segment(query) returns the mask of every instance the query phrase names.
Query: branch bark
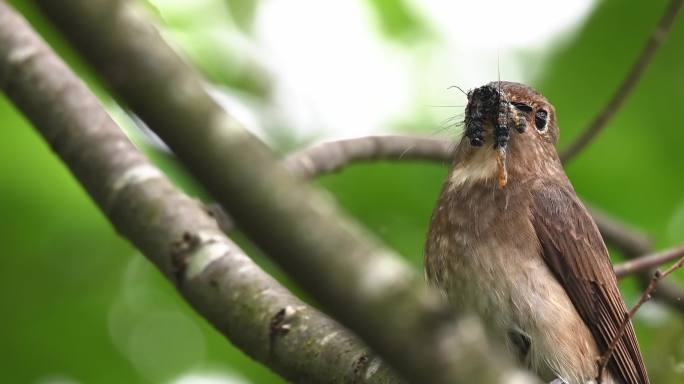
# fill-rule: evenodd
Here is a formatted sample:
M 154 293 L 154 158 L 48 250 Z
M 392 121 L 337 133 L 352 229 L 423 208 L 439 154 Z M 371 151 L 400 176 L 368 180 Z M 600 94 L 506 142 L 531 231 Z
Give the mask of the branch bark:
M 659 282 L 677 269 L 681 268 L 684 264 L 684 256 L 663 272 L 656 270 L 649 282 L 646 288 L 635 305 L 630 310 L 626 315 L 620 327 L 606 350 L 599 360 L 599 368 L 597 378 L 597 382 L 601 384 L 603 375 L 612 355 L 614 354 L 617 344 L 624 334 L 628 326 L 630 321 L 645 302 L 651 299 L 651 295 L 655 291 L 656 286 Z M 680 249 L 670 253 L 681 254 L 682 250 Z
M 648 236 L 633 228 L 599 211 L 593 209 L 592 214 L 599 225 L 603 237 L 613 245 L 626 258 L 630 260 L 637 260 L 643 255 L 648 254 L 653 251 L 652 244 Z M 684 294 L 680 288 L 676 285 L 665 281 L 661 281 L 658 286 L 657 290 L 652 293 L 654 297 L 671 307 L 681 312 L 684 312 Z M 637 275 L 644 289 L 650 284 L 651 278 L 656 271 L 652 268 Z
M 407 160 L 431 161 L 445 163 L 452 161 L 451 151 L 454 143 L 446 140 L 416 136 L 396 135 L 385 136 L 371 136 L 345 140 L 325 142 L 287 156 L 284 163 L 293 173 L 306 178 L 312 178 L 324 175 L 330 172 L 339 171 L 348 166 L 358 162 L 374 161 L 380 159 L 396 161 Z M 590 207 L 590 212 L 600 230 L 605 241 L 616 247 L 629 261 L 616 267 L 616 273 L 620 278 L 633 273 L 639 273 L 639 277 L 644 287 L 649 283 L 654 267 L 676 258 L 680 247 L 654 254 L 650 240 L 647 235 L 596 209 Z M 661 281 L 653 296 L 679 311 L 684 312 L 683 294 L 679 287 L 666 281 Z M 225 217 L 221 220 L 223 231 L 229 231 L 233 228 L 229 218 Z M 221 214 L 219 207 L 213 207 L 217 214 Z M 415 151 L 411 156 L 404 155 L 408 151 Z
M 420 160 L 450 162 L 452 152 L 455 146 L 453 142 L 442 140 L 417 136 L 397 135 L 383 135 L 381 136 L 369 136 L 335 141 L 333 146 L 329 143 L 324 143 L 310 147 L 292 154 L 285 159 L 285 166 L 294 174 L 305 179 L 310 179 L 317 176 L 339 171 L 350 163 L 384 160 Z
M 619 278 L 639 272 L 647 272 L 664 264 L 671 261 L 676 260 L 684 256 L 684 246 L 679 246 L 651 254 L 645 255 L 622 263 L 615 266 L 614 269 L 617 277 Z
M 309 383 L 399 383 L 399 379 L 353 335 L 335 322 L 295 297 L 256 265 L 220 231 L 214 219 L 204 211 L 201 203 L 183 194 L 137 150 L 107 114 L 97 99 L 29 27 L 25 21 L 4 2 L 0 0 L 0 88 L 33 123 L 38 131 L 61 158 L 119 232 L 143 252 L 177 288 L 189 303 L 224 335 L 246 353 L 291 381 Z
M 118 94 L 169 146 L 227 210 L 249 237 L 272 257 L 299 283 L 345 325 L 352 329 L 408 379 L 417 382 L 443 383 L 466 382 L 496 383 L 518 374 L 511 371 L 509 362 L 489 346 L 477 322 L 457 319 L 441 298 L 427 288 L 413 269 L 339 210 L 327 196 L 295 178 L 280 165 L 271 151 L 214 102 L 204 90 L 202 82 L 192 69 L 166 44 L 146 18 L 126 1 L 85 0 L 57 1 L 36 1 L 45 12 L 64 32 Z M 177 266 L 183 271 L 192 270 L 192 264 L 182 262 Z

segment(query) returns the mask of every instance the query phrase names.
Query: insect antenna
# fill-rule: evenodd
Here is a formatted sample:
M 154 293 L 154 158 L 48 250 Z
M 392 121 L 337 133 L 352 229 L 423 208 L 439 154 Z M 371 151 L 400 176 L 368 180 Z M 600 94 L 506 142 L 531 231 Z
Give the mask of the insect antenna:
M 464 91 L 462 88 L 457 85 L 453 85 L 448 87 L 447 86 L 447 90 L 449 90 L 453 88 L 455 88 L 462 92 L 466 97 L 468 96 L 468 92 Z

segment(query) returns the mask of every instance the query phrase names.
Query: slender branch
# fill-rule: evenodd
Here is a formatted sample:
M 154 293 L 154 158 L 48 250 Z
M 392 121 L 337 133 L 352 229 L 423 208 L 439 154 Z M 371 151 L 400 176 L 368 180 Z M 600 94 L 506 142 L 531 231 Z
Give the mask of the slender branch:
M 250 260 L 238 246 L 225 237 L 199 202 L 183 194 L 135 148 L 107 114 L 97 99 L 29 27 L 27 23 L 4 2 L 0 0 L 0 87 L 35 126 L 111 221 L 119 233 L 138 247 L 175 285 L 189 303 L 219 331 L 247 354 L 293 382 L 313 382 L 396 383 L 400 380 L 354 336 L 335 322 L 295 297 Z
M 634 273 L 648 271 L 661 265 L 680 258 L 684 256 L 684 246 L 679 246 L 670 249 L 655 253 L 642 256 L 622 263 L 615 266 L 614 270 L 617 277 L 620 278 Z
M 322 174 L 332 173 L 341 169 L 348 164 L 360 161 L 395 160 L 417 160 L 450 161 L 454 146 L 453 142 L 417 136 L 395 135 L 385 135 L 381 136 L 369 136 L 336 141 L 333 146 L 326 143 L 310 147 L 289 156 L 285 160 L 285 166 L 295 174 L 305 179 L 309 179 Z
M 644 234 L 638 230 L 627 225 L 619 221 L 596 209 L 592 209 L 591 212 L 605 240 L 614 246 L 626 258 L 630 260 L 636 260 L 643 256 L 652 252 L 651 240 Z M 675 284 L 665 281 L 661 281 L 658 289 L 653 295 L 662 302 L 679 311 L 684 313 L 684 294 L 681 289 Z M 645 288 L 650 282 L 653 270 L 649 270 L 638 274 L 639 279 Z
M 384 135 L 380 136 L 368 136 L 350 139 L 324 142 L 288 155 L 284 161 L 285 165 L 292 173 L 307 179 L 316 177 L 340 170 L 351 164 L 381 160 L 416 160 L 448 163 L 452 161 L 453 141 L 412 135 Z
M 451 150 L 448 141 L 414 136 L 389 135 L 364 137 L 348 140 L 326 142 L 292 154 L 286 158 L 285 163 L 292 172 L 306 178 L 312 178 L 334 171 L 338 171 L 355 162 L 370 161 L 381 159 L 398 160 L 422 160 L 446 162 L 451 161 Z M 638 230 L 629 227 L 599 210 L 591 209 L 591 213 L 598 225 L 604 238 L 610 241 L 628 257 L 633 259 L 613 267 L 618 278 L 639 272 L 646 273 L 653 268 L 676 259 L 681 259 L 663 273 L 655 272 L 640 299 L 626 316 L 626 318 L 618 332 L 599 362 L 599 377 L 600 379 L 618 341 L 624 333 L 626 326 L 644 302 L 650 299 L 657 284 L 665 277 L 684 264 L 684 245 L 648 255 L 651 249 L 651 240 Z M 660 296 L 667 302 L 681 309 L 681 290 L 670 284 Z M 408 148 L 420 148 L 420 156 L 408 157 L 400 156 Z M 361 148 L 353 151 L 352 145 Z
M 460 320 L 435 292 L 429 290 L 416 272 L 394 252 L 388 249 L 340 211 L 330 198 L 288 173 L 267 147 L 242 127 L 240 123 L 218 106 L 204 90 L 202 80 L 162 39 L 145 17 L 127 1 L 85 0 L 39 0 L 38 4 L 121 97 L 170 147 L 209 191 L 229 212 L 246 234 L 342 323 L 355 332 L 409 380 L 417 382 L 442 383 L 467 382 L 496 383 L 511 376 L 510 363 L 491 349 L 477 322 Z
M 448 141 L 417 136 L 393 135 L 369 136 L 321 143 L 287 156 L 284 162 L 287 168 L 302 178 L 311 179 L 344 169 L 346 166 L 360 162 L 381 160 L 400 161 L 416 160 L 446 162 L 450 161 L 453 144 Z M 614 266 L 614 271 L 619 279 L 636 273 L 645 272 L 684 255 L 684 246 L 681 246 L 651 254 L 650 240 L 643 233 L 628 227 L 595 208 L 590 208 L 591 214 L 598 223 L 603 236 L 622 250 L 626 248 L 636 251 L 640 256 Z M 234 224 L 228 215 L 217 204 L 209 204 L 207 207 L 217 219 L 225 233 L 230 233 L 234 228 Z
M 669 32 L 684 1 L 684 0 L 671 0 L 667 6 L 662 16 L 636 60 L 607 104 L 591 122 L 579 137 L 562 152 L 561 158 L 564 163 L 569 161 L 589 144 L 606 125 L 609 120 L 613 117 L 633 90 L 657 51 Z
M 402 161 L 417 160 L 421 161 L 450 162 L 453 143 L 447 140 L 405 135 L 386 135 L 384 136 L 371 136 L 321 143 L 289 155 L 285 158 L 285 165 L 295 174 L 307 179 L 318 177 L 333 172 L 339 171 L 350 165 L 360 162 L 381 160 Z M 637 253 L 639 256 L 629 261 L 615 266 L 616 275 L 620 278 L 630 274 L 644 271 L 680 257 L 684 252 L 684 245 L 650 255 L 651 245 L 649 238 L 639 231 L 628 227 L 606 214 L 592 207 L 591 214 L 600 227 L 602 235 L 624 252 L 627 248 L 630 254 Z M 230 230 L 231 224 L 226 223 L 226 229 Z
M 598 383 L 602 382 L 602 377 L 606 367 L 615 350 L 617 344 L 622 338 L 627 327 L 631 320 L 643 304 L 649 300 L 659 281 L 660 281 L 677 269 L 682 267 L 684 264 L 684 257 L 681 257 L 678 262 L 675 263 L 662 273 L 658 270 L 655 271 L 649 283 L 637 302 L 626 315 L 619 329 L 606 350 L 599 360 L 599 366 L 597 379 Z
M 395 135 L 372 136 L 346 140 L 325 142 L 304 150 L 290 154 L 284 162 L 292 172 L 306 178 L 314 178 L 359 162 L 372 161 L 377 159 L 396 160 L 417 160 L 447 163 L 452 161 L 451 154 L 452 141 L 417 136 Z M 658 266 L 649 264 L 655 260 L 647 256 L 647 261 L 641 262 L 637 261 L 652 252 L 651 242 L 647 235 L 636 229 L 630 227 L 596 208 L 590 208 L 590 212 L 606 242 L 612 244 L 627 258 L 637 262 L 636 267 L 630 267 L 629 264 L 616 266 L 616 273 L 619 278 L 631 273 L 640 272 L 639 278 L 646 283 L 650 280 L 649 271 L 643 268 Z M 663 281 L 655 293 L 656 298 L 684 313 L 684 294 L 676 285 Z M 216 205 L 212 209 L 224 218 L 221 222 L 224 230 L 229 231 L 233 228 L 230 219 Z M 408 148 L 416 148 L 419 154 L 412 157 L 402 156 Z M 350 152 L 347 148 L 353 145 L 363 149 Z

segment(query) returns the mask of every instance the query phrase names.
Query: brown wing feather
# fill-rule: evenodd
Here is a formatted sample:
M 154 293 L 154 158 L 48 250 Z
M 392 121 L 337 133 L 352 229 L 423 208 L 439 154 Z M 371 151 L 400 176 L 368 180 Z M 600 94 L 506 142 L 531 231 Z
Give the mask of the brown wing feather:
M 560 187 L 550 184 L 534 191 L 532 195 L 532 221 L 541 245 L 544 259 L 558 280 L 564 287 L 580 315 L 591 331 L 600 349 L 603 353 L 616 335 L 627 311 L 626 306 L 620 294 L 606 247 L 595 224 L 571 187 Z M 608 366 L 612 373 L 626 384 L 649 384 L 649 379 L 639 349 L 631 322 L 618 344 L 611 360 Z

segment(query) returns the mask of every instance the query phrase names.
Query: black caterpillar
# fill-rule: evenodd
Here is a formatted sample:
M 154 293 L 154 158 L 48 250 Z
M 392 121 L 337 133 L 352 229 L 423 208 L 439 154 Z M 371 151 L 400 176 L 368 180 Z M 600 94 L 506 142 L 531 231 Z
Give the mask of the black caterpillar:
M 466 108 L 465 119 L 465 136 L 469 139 L 472 146 L 479 147 L 484 144 L 484 126 L 486 122 L 491 122 L 494 126 L 494 148 L 505 148 L 510 138 L 510 127 L 513 126 L 520 133 L 524 133 L 526 126 L 525 114 L 513 103 L 509 102 L 504 94 L 493 83 L 475 89 L 468 92 L 467 96 L 469 101 Z

